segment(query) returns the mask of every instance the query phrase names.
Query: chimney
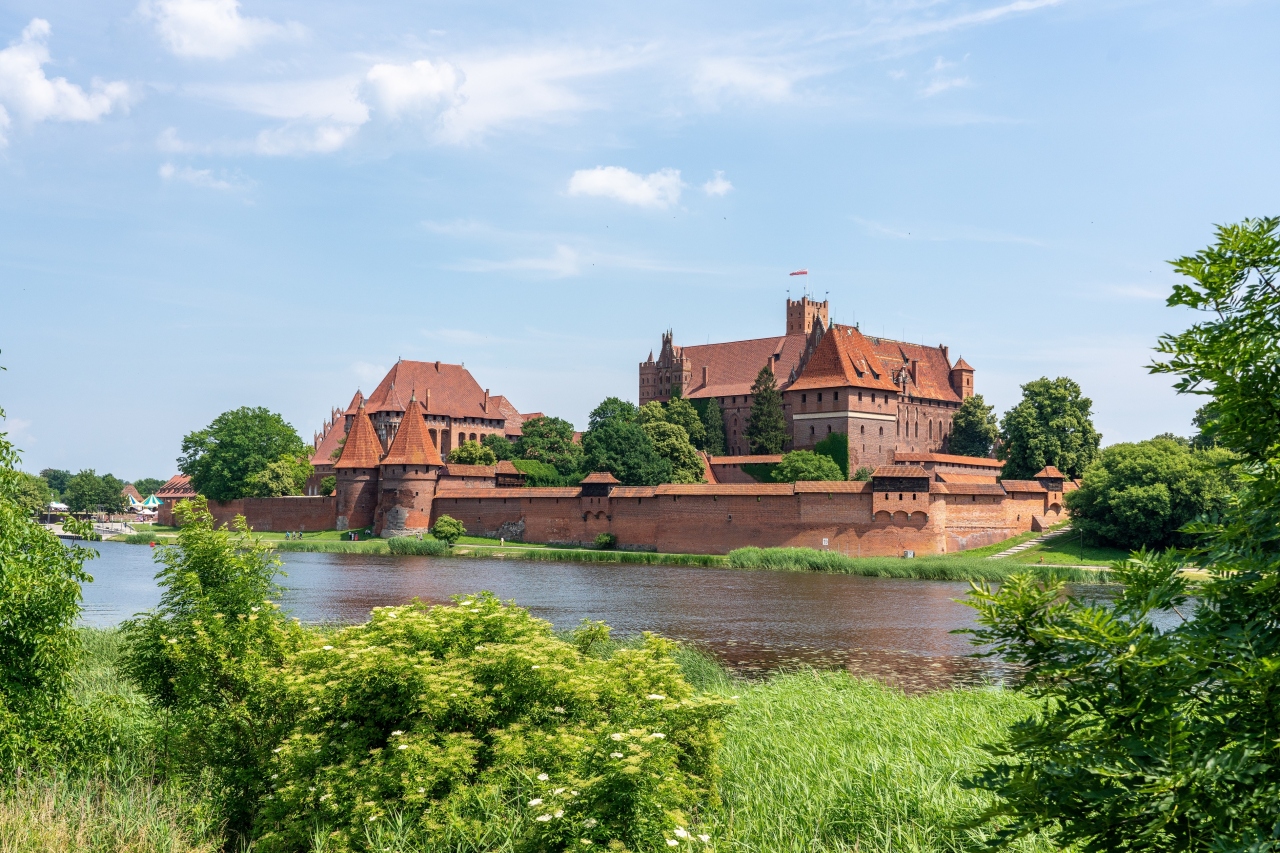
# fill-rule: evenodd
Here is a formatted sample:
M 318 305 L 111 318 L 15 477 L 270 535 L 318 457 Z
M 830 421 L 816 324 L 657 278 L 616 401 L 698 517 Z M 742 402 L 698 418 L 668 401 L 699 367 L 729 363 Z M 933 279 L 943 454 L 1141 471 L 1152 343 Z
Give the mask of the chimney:
M 441 364 L 439 360 L 438 359 L 435 363 L 435 368 L 437 372 L 437 374 L 440 370 L 440 364 Z
M 945 358 L 949 361 L 949 347 L 945 345 L 940 344 L 940 348 Z
M 424 400 L 424 407 L 427 412 L 431 411 L 430 410 L 431 390 L 429 387 L 426 390 Z
M 702 369 L 702 384 L 704 388 L 708 386 L 709 370 L 708 366 L 704 365 Z
M 918 360 L 912 358 L 910 365 L 910 373 L 913 384 L 918 384 L 917 373 L 918 375 Z
M 488 411 L 489 395 L 490 397 L 489 389 L 485 389 L 484 396 L 483 410 L 487 413 Z

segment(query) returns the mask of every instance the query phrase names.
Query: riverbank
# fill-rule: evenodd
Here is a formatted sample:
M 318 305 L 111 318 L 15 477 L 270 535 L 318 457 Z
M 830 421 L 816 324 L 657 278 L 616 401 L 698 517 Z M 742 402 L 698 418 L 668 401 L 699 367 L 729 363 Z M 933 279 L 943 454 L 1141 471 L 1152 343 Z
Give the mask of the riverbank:
M 720 756 L 719 804 L 702 817 L 702 828 L 713 835 L 717 851 L 762 851 L 948 851 L 970 848 L 978 839 L 958 827 L 977 816 L 990 801 L 988 794 L 964 788 L 960 781 L 975 771 L 982 760 L 981 744 L 1000 740 L 1009 725 L 1032 710 L 1030 702 L 1014 691 L 991 688 L 948 690 L 914 697 L 842 672 L 795 671 L 753 683 L 737 680 L 704 655 L 688 649 L 677 656 L 683 673 L 699 693 L 735 698 L 735 707 L 726 720 Z M 13 853 L 129 850 L 140 853 L 211 853 L 224 845 L 207 795 L 165 780 L 157 768 L 156 745 L 141 741 L 121 745 L 133 754 L 111 770 L 88 773 L 58 771 L 24 774 L 16 783 L 0 787 L 0 836 Z M 115 670 L 122 647 L 118 631 L 85 630 L 87 656 L 75 676 L 79 701 L 119 702 L 144 733 L 152 713 Z M 484 849 L 511 851 L 501 814 L 477 815 L 491 843 Z M 403 849 L 390 836 L 377 849 Z M 1053 849 L 1031 845 L 1028 851 Z

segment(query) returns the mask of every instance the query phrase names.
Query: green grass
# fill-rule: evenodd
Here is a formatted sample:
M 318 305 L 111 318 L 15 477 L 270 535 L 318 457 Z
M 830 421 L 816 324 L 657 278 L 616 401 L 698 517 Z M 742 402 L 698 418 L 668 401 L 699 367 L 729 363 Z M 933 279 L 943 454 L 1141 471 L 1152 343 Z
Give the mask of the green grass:
M 1128 559 L 1129 551 L 1119 548 L 1086 544 L 1081 547 L 1079 535 L 1069 532 L 1064 535 L 1027 549 L 1009 559 L 1022 563 L 1038 563 L 1042 556 L 1045 564 L 1066 564 L 1108 566 L 1114 561 Z
M 728 564 L 733 568 L 797 571 L 810 571 L 878 577 L 947 580 L 1002 581 L 1014 573 L 1030 570 L 1035 576 L 1052 577 L 1071 582 L 1091 583 L 1105 580 L 1105 574 L 1095 570 L 1021 563 L 1006 559 L 995 560 L 983 557 L 968 557 L 963 554 L 916 557 L 912 559 L 892 557 L 871 557 L 853 558 L 834 552 L 802 548 L 743 548 L 732 551 L 728 556 Z
M 993 544 L 953 553 L 958 556 L 971 557 L 988 557 L 993 556 L 1015 546 L 1031 540 L 1043 534 L 1032 531 L 1028 531 Z M 1058 529 L 1068 522 L 1063 522 L 1050 529 Z

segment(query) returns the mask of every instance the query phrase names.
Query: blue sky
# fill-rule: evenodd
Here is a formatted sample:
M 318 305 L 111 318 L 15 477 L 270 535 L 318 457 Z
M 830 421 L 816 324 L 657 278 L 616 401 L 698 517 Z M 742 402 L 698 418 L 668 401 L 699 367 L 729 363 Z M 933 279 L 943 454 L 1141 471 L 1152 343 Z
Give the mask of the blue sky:
M 93 467 L 128 479 L 173 474 L 182 436 L 236 405 L 263 405 L 280 412 L 308 439 L 331 407 L 372 386 L 398 357 L 459 362 L 521 409 L 559 414 L 581 425 L 599 398 L 636 395 L 636 367 L 670 326 L 681 344 L 781 334 L 789 270 L 809 268 L 808 288 L 831 299 L 835 318 L 876 334 L 948 346 L 976 367 L 976 388 L 1003 413 L 1031 378 L 1071 375 L 1092 399 L 1105 444 L 1188 430 L 1195 404 L 1144 371 L 1157 336 L 1191 321 L 1163 304 L 1173 280 L 1165 261 L 1209 243 L 1213 224 L 1277 212 L 1280 6 L 1272 2 L 1161 0 L 853 0 L 843 3 L 360 3 L 208 0 L 0 2 L 0 372 L 0 402 L 29 469 Z

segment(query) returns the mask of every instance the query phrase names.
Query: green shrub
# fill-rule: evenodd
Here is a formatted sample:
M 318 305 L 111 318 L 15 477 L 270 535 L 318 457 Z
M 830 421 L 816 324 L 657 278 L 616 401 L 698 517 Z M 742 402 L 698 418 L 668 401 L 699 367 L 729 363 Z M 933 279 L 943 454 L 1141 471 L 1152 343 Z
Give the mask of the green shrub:
M 607 532 L 598 534 L 595 539 L 595 547 L 600 550 L 614 550 L 617 546 L 617 539 L 616 535 Z
M 276 670 L 305 636 L 299 625 L 284 618 L 271 598 L 278 590 L 273 580 L 280 566 L 268 547 L 251 535 L 243 517 L 237 517 L 233 529 L 217 528 L 203 497 L 180 503 L 176 511 L 182 525 L 176 544 L 156 550 L 162 593 L 160 607 L 125 624 L 127 648 L 121 667 L 144 695 L 165 712 L 165 759 L 173 771 L 192 779 L 213 776 L 220 806 L 232 832 L 247 832 L 266 782 L 265 766 L 292 712 Z
M 323 496 L 332 496 L 336 488 L 336 476 L 332 475 L 327 475 L 321 479 L 320 486 L 320 491 Z
M 390 553 L 400 555 L 433 556 L 446 556 L 449 552 L 449 547 L 447 543 L 436 539 L 420 539 L 408 536 L 392 537 L 388 542 Z
M 532 487 L 559 487 L 576 485 L 582 480 L 582 474 L 572 473 L 563 476 L 552 464 L 531 459 L 514 459 L 513 464 L 525 477 L 526 485 Z
M 849 446 L 847 433 L 839 432 L 833 432 L 825 437 L 812 448 L 814 452 L 831 458 L 837 465 L 841 472 L 841 479 L 848 479 Z
M 463 464 L 489 466 L 496 465 L 497 457 L 493 449 L 476 441 L 463 441 L 449 454 L 448 462 L 454 464 Z
M 841 481 L 845 478 L 836 462 L 827 455 L 804 450 L 797 450 L 784 454 L 780 463 L 773 469 L 772 476 L 776 482 L 791 483 L 802 481 Z
M 648 635 L 640 648 L 618 650 L 606 659 L 591 656 L 553 634 L 549 624 L 487 594 L 458 598 L 455 606 L 412 605 L 374 610 L 371 621 L 316 640 L 293 659 L 286 676 L 301 714 L 274 756 L 257 849 L 267 853 L 308 848 L 319 835 L 332 851 L 360 848 L 383 827 L 423 849 L 456 849 L 450 839 L 490 837 L 496 828 L 509 835 L 509 844 L 487 843 L 484 849 L 551 850 L 620 844 L 631 850 L 666 850 L 668 840 L 684 836 L 714 802 L 715 757 L 727 700 L 695 697 L 673 656 L 674 644 Z
M 458 541 L 461 537 L 466 535 L 467 531 L 461 522 L 447 515 L 440 515 L 430 532 L 438 540 L 452 545 Z
M 851 479 L 854 481 L 869 482 L 873 474 L 873 469 L 866 466 L 860 466 L 855 472 Z

